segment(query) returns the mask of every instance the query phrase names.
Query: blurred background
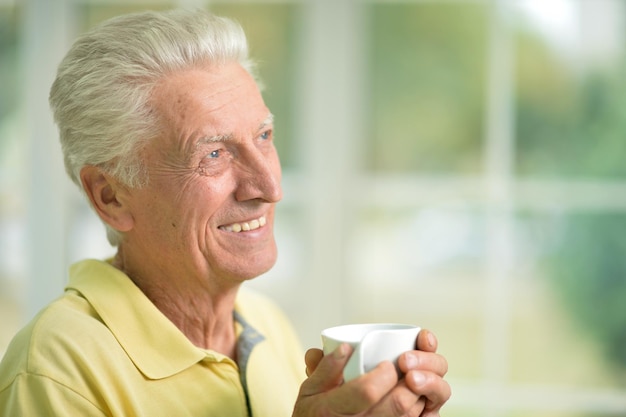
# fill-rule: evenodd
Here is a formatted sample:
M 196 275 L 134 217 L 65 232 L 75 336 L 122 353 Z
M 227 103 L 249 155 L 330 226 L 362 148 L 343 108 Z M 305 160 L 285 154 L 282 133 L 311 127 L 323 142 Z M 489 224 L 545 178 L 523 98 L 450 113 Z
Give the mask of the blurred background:
M 131 11 L 199 6 L 236 19 L 244 26 L 266 87 L 263 95 L 276 117 L 276 138 L 284 169 L 284 200 L 279 206 L 276 230 L 280 253 L 275 269 L 249 284 L 271 295 L 290 315 L 306 347 L 320 345 L 320 329 L 347 322 L 394 321 L 415 323 L 434 331 L 449 362 L 453 396 L 442 415 L 449 417 L 596 417 L 626 415 L 626 13 L 624 0 L 317 0 L 179 1 L 153 0 L 0 0 L 0 355 L 15 332 L 45 304 L 62 292 L 69 264 L 85 257 L 104 258 L 113 254 L 100 223 L 67 178 L 46 98 L 58 64 L 76 35 L 107 18 Z

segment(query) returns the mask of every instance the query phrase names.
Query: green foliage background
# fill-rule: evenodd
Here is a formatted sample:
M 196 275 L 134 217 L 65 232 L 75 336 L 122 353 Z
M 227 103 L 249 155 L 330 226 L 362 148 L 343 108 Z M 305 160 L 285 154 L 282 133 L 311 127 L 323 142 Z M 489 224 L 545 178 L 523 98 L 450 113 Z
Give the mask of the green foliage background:
M 522 33 L 518 40 L 517 107 L 517 173 L 523 177 L 596 181 L 615 181 L 626 177 L 626 79 L 623 75 L 626 69 L 622 57 L 616 57 L 616 64 L 610 67 L 595 67 L 592 62 L 573 63 L 550 52 L 547 46 L 537 38 Z M 596 339 L 605 351 L 607 359 L 612 362 L 618 375 L 626 369 L 626 213 L 617 211 L 583 211 L 564 214 L 562 234 L 558 244 L 548 258 L 548 278 L 556 295 L 563 303 L 583 332 Z
M 584 213 L 569 216 L 566 223 L 566 228 L 560 248 L 551 260 L 552 272 L 550 276 L 555 290 L 568 307 L 576 320 L 586 333 L 602 342 L 607 357 L 619 368 L 618 373 L 626 369 L 626 213 L 593 214 Z

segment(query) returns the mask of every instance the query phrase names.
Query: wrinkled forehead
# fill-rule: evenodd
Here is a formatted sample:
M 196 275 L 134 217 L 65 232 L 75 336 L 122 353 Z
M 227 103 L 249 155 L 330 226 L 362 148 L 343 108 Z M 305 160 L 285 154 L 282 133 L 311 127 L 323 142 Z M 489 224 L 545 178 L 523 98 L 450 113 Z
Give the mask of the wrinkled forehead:
M 272 123 L 273 117 L 264 102 L 254 78 L 238 64 L 234 63 L 215 67 L 201 68 L 183 71 L 167 76 L 156 85 L 153 91 L 152 102 L 153 108 L 162 125 L 163 134 L 170 137 L 174 136 L 180 140 L 196 142 L 202 138 L 224 138 L 240 135 L 249 135 Z
M 238 64 L 231 63 L 222 65 L 190 69 L 170 74 L 162 78 L 154 87 L 152 97 L 152 105 L 162 116 L 172 118 L 178 117 L 184 119 L 188 118 L 191 112 L 196 112 L 201 110 L 205 112 L 218 112 L 223 109 L 227 111 L 229 106 L 239 106 L 240 111 L 244 105 L 253 106 L 262 100 L 257 84 L 250 74 Z
M 196 123 L 208 120 L 218 121 L 222 120 L 226 121 L 236 119 L 241 124 L 247 117 L 256 118 L 255 124 L 261 123 L 267 116 L 268 112 L 256 82 L 249 73 L 238 64 L 233 63 L 218 66 L 182 71 L 163 78 L 154 88 L 152 99 L 153 107 L 165 121 L 171 124 L 181 124 Z

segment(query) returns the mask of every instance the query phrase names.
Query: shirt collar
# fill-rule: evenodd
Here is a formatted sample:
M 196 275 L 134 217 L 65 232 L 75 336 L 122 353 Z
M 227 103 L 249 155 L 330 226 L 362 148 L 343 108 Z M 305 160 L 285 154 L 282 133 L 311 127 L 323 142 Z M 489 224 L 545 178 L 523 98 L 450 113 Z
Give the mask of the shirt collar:
M 188 368 L 207 357 L 208 352 L 193 345 L 181 331 L 164 315 L 156 307 L 132 281 L 126 274 L 106 262 L 95 260 L 85 260 L 71 266 L 69 282 L 66 288 L 78 291 L 90 303 L 138 369 L 149 379 L 162 379 Z M 228 360 L 224 355 L 213 352 L 215 360 Z

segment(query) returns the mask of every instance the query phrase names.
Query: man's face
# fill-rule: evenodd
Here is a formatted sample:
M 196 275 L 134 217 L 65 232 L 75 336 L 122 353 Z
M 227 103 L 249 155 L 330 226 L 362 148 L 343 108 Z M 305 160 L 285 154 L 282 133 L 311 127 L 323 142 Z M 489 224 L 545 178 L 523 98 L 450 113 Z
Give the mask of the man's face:
M 127 236 L 127 245 L 140 249 L 135 252 L 147 257 L 142 261 L 156 263 L 166 270 L 188 277 L 231 282 L 252 278 L 268 270 L 276 261 L 276 249 L 273 232 L 275 204 L 282 198 L 280 163 L 273 141 L 272 115 L 265 105 L 254 80 L 240 65 L 233 63 L 172 74 L 156 86 L 152 102 L 164 128 L 162 134 L 148 145 L 141 154 L 147 165 L 149 186 L 132 191 L 130 200 L 134 221 L 133 230 Z

